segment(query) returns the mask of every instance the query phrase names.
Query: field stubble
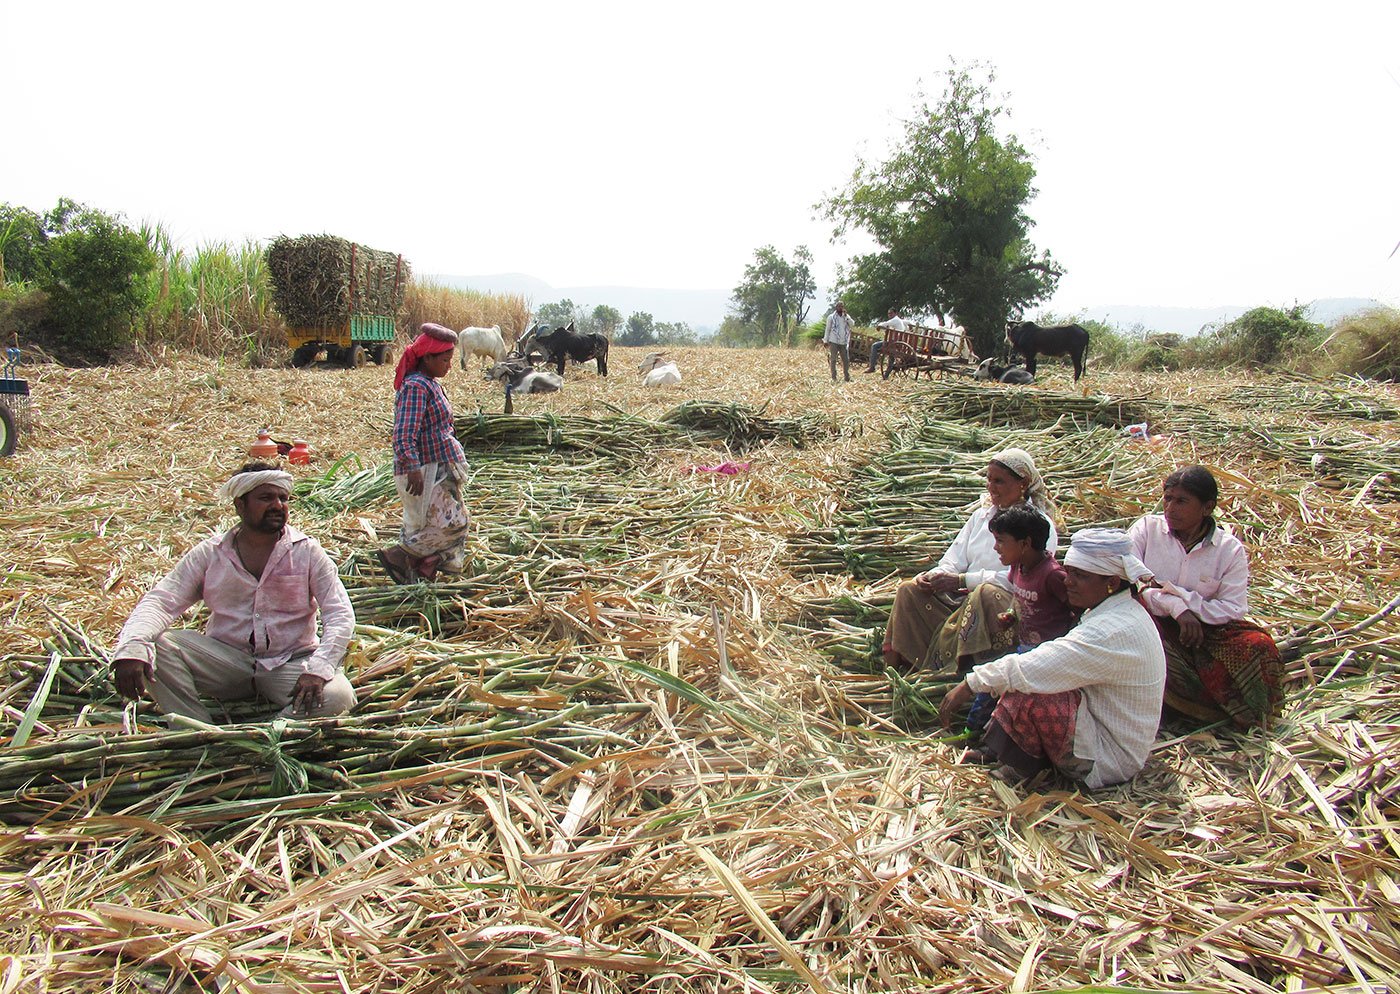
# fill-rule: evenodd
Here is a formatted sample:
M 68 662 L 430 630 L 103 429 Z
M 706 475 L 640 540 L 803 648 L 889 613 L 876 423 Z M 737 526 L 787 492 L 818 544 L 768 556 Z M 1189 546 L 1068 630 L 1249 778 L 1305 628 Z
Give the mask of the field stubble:
M 10 683 L 2 699 L 7 740 L 48 681 L 27 748 L 0 759 L 0 787 L 16 827 L 2 839 L 0 989 L 148 990 L 172 973 L 248 990 L 673 989 L 732 990 L 1041 989 L 1090 983 L 1148 988 L 1257 991 L 1375 983 L 1400 974 L 1398 796 L 1397 628 L 1388 617 L 1356 630 L 1397 595 L 1395 483 L 1368 471 L 1400 442 L 1394 390 L 1327 395 L 1274 381 L 1095 375 L 1088 381 L 1168 433 L 1150 446 L 1126 440 L 1086 395 L 879 381 L 831 385 L 820 354 L 673 349 L 686 378 L 678 390 L 644 391 L 631 371 L 642 350 L 614 349 L 612 378 L 574 369 L 560 395 L 516 399 L 517 415 L 597 418 L 604 441 L 569 451 L 474 450 L 472 574 L 436 590 L 392 588 L 365 555 L 394 532 L 398 512 L 381 472 L 317 505 L 331 485 L 312 480 L 339 460 L 373 469 L 387 458 L 390 370 L 242 370 L 187 356 L 165 365 L 29 372 L 43 426 L 1 470 L 0 606 Z M 1217 468 L 1228 493 L 1221 509 L 1252 545 L 1256 615 L 1297 636 L 1291 707 L 1275 736 L 1164 732 L 1146 772 L 1130 785 L 1096 793 L 1017 791 L 963 766 L 927 727 L 937 688 L 868 670 L 870 644 L 898 575 L 925 566 L 975 491 L 986 449 L 1024 441 L 1037 454 L 1068 523 L 1129 518 L 1152 506 L 1162 473 L 1189 460 Z M 280 438 L 308 438 L 317 454 L 296 520 L 343 562 L 362 626 L 349 665 L 362 702 L 350 720 L 164 731 L 115 707 L 92 665 L 138 597 L 193 543 L 230 520 L 212 493 L 264 425 Z M 734 451 L 651 424 L 685 400 L 737 401 L 807 428 L 801 449 L 782 438 Z M 445 383 L 459 415 L 501 410 L 498 390 L 455 368 Z M 727 460 L 750 465 L 733 476 L 691 470 Z M 1332 464 L 1308 464 L 1321 439 Z

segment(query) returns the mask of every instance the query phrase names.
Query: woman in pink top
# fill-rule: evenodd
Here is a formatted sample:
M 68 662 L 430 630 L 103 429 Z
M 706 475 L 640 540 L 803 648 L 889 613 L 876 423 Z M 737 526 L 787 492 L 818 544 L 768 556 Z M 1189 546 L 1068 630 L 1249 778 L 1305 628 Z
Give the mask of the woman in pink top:
M 1153 574 L 1154 582 L 1140 593 L 1160 632 L 1168 663 L 1165 704 L 1176 712 L 1205 723 L 1227 719 L 1238 728 L 1269 725 L 1281 712 L 1283 668 L 1277 647 L 1267 631 L 1247 618 L 1248 564 L 1244 547 L 1225 525 L 1214 518 L 1219 488 L 1213 475 L 1202 466 L 1188 466 L 1171 473 L 1163 483 L 1163 514 L 1143 516 L 1130 530 L 1136 554 Z

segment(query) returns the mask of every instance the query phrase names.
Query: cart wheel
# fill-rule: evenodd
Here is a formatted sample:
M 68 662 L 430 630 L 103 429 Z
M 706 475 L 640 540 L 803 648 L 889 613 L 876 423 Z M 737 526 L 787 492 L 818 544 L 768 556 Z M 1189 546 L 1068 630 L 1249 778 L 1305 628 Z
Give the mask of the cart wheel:
M 346 368 L 358 368 L 362 367 L 366 364 L 367 358 L 364 348 L 357 343 L 352 343 L 343 353 L 343 362 Z
M 907 372 L 914 364 L 915 354 L 913 349 L 909 344 L 902 342 L 887 342 L 881 353 L 882 366 L 883 370 L 882 375 L 887 380 L 892 374 Z
M 372 357 L 375 363 L 379 365 L 385 365 L 392 364 L 395 360 L 395 351 L 392 343 L 387 343 L 374 346 L 372 352 Z
M 16 447 L 18 438 L 18 430 L 13 416 L 6 404 L 0 404 L 0 457 L 12 455 Z
M 292 355 L 291 363 L 294 368 L 305 368 L 311 365 L 321 348 L 313 344 L 305 344 L 295 349 Z

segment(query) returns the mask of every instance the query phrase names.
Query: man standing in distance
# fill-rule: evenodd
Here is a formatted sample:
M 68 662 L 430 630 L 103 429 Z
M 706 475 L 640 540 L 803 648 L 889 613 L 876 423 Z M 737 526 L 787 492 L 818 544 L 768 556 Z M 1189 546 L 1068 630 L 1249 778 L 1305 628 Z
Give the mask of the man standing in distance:
M 149 690 L 162 712 L 211 721 L 200 696 L 232 701 L 260 696 L 281 708 L 284 716 L 317 717 L 342 714 L 355 704 L 355 693 L 340 668 L 355 626 L 353 610 L 333 563 L 317 542 L 286 523 L 293 477 L 269 463 L 248 463 L 220 488 L 219 497 L 232 502 L 241 522 L 228 532 L 208 538 L 191 550 L 138 604 L 122 630 L 113 657 L 114 680 L 121 695 L 134 700 Z M 205 632 L 168 628 L 190 607 L 202 599 L 210 613 Z M 318 612 L 323 633 L 316 635 Z
M 836 363 L 840 355 L 845 381 L 849 382 L 851 378 L 849 374 L 849 345 L 853 321 L 847 313 L 843 302 L 837 301 L 833 313 L 828 317 L 825 327 L 823 341 L 827 345 L 830 370 L 833 382 L 837 382 Z

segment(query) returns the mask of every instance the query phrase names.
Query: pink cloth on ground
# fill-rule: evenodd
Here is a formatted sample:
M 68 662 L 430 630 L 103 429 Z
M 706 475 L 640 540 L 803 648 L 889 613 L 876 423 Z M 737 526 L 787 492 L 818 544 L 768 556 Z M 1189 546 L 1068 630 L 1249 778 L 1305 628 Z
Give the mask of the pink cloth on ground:
M 714 466 L 706 466 L 700 465 L 691 467 L 691 472 L 712 472 L 727 475 L 734 475 L 742 471 L 746 471 L 751 467 L 749 462 L 738 463 L 730 461 L 726 461 Z

